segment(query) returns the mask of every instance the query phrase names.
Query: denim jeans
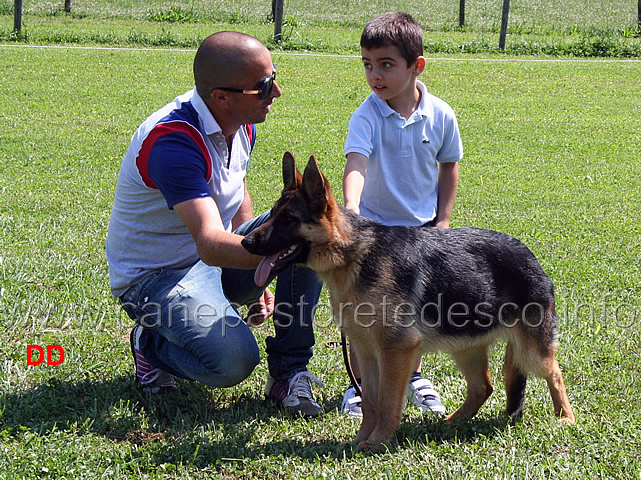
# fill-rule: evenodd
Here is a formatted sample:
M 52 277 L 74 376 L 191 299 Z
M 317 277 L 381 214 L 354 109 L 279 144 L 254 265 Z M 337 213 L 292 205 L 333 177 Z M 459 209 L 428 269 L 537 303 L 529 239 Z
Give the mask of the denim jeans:
M 155 367 L 182 378 L 198 381 L 216 387 L 233 386 L 248 377 L 259 362 L 260 356 L 256 339 L 238 311 L 238 306 L 254 302 L 262 293 L 265 287 L 257 287 L 253 279 L 254 271 L 209 266 L 200 261 L 190 267 L 182 269 L 164 269 L 150 273 L 119 298 L 127 314 L 144 328 L 140 338 L 140 349 L 145 358 Z M 266 338 L 269 375 L 276 379 L 286 379 L 306 369 L 314 343 L 312 321 L 322 284 L 314 272 L 304 267 L 290 266 L 278 275 L 275 297 L 276 304 L 274 318 L 275 336 Z M 269 220 L 269 211 L 240 226 L 235 233 L 245 235 Z

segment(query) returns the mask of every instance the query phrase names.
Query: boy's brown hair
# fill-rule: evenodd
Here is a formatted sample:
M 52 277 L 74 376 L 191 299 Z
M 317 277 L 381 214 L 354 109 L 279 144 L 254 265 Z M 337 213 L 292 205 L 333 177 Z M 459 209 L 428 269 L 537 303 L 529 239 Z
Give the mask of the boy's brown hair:
M 401 12 L 389 12 L 378 16 L 374 18 L 366 25 L 362 34 L 360 44 L 361 48 L 372 49 L 393 46 L 397 47 L 403 57 L 408 62 L 408 67 L 414 64 L 419 56 L 423 56 L 423 32 L 421 26 L 408 14 Z

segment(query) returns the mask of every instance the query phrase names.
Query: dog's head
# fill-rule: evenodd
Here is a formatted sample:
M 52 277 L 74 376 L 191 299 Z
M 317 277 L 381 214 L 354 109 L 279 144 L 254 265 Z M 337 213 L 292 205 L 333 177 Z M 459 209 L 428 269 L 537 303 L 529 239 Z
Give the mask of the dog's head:
M 312 247 L 327 239 L 329 225 L 327 224 L 330 210 L 337 205 L 326 179 L 320 171 L 315 156 L 311 156 L 302 176 L 298 171 L 294 157 L 288 150 L 284 155 L 282 168 L 284 187 L 281 196 L 272 208 L 270 220 L 242 239 L 242 245 L 251 253 L 265 257 L 256 270 L 255 279 L 256 284 L 261 286 L 265 284 L 270 274 L 279 272 L 292 263 L 306 263 Z

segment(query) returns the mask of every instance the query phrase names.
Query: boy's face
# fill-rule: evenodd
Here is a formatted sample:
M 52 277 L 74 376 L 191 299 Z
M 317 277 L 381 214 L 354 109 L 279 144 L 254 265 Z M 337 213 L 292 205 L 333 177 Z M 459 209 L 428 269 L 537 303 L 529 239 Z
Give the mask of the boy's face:
M 367 83 L 380 99 L 388 101 L 399 96 L 409 95 L 413 96 L 416 88 L 416 79 L 423 70 L 425 65 L 425 60 L 421 56 L 413 65 L 408 65 L 406 59 L 402 57 L 397 47 L 392 46 L 369 49 L 362 48 L 362 59 L 366 74 Z

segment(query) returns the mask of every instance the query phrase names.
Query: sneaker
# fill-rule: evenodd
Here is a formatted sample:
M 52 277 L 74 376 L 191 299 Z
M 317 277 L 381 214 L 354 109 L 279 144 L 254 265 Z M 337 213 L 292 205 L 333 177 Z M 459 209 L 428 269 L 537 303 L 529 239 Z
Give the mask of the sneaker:
M 306 417 L 316 417 L 322 413 L 322 408 L 314 399 L 311 389 L 310 380 L 317 384 L 320 388 L 323 386 L 322 382 L 316 377 L 308 371 L 303 371 L 298 373 L 288 380 L 275 380 L 269 376 L 267 382 L 265 389 L 265 394 L 266 398 L 273 401 L 278 405 L 296 414 Z
M 444 406 L 441 402 L 439 394 L 434 389 L 430 381 L 420 376 L 414 376 L 410 381 L 407 392 L 407 398 L 416 408 L 420 409 L 422 413 L 430 413 L 440 415 L 445 415 L 446 411 Z
M 351 384 L 344 395 L 340 409 L 340 412 L 346 414 L 351 417 L 354 418 L 362 419 L 362 411 L 361 406 L 362 402 L 361 397 L 357 395 L 356 389 Z
M 136 370 L 136 386 L 146 393 L 156 394 L 177 393 L 178 391 L 174 376 L 164 371 L 154 367 L 146 360 L 139 348 L 140 342 L 140 336 L 144 330 L 141 326 L 135 326 L 132 331 L 130 337 L 131 348 Z

